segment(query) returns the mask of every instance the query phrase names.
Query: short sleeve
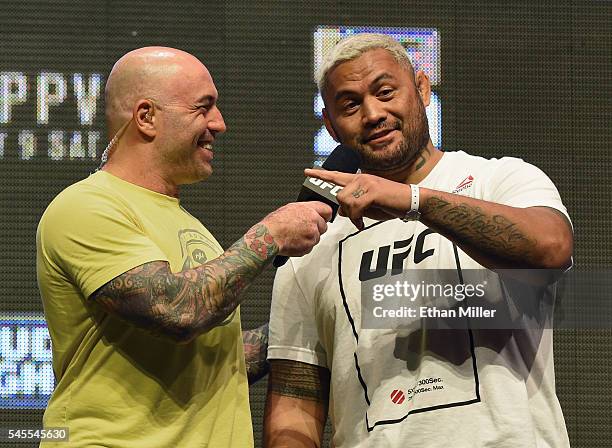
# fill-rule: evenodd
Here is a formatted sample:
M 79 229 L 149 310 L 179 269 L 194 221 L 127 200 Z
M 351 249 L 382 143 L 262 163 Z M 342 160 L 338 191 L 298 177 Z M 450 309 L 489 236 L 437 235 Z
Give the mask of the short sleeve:
M 489 181 L 485 200 L 520 208 L 539 206 L 551 207 L 563 213 L 569 220 L 569 216 L 557 189 L 549 177 L 537 167 L 517 158 L 505 157 L 497 160 L 497 165 L 492 172 Z
M 127 205 L 111 197 L 110 193 L 93 191 L 79 192 L 64 191 L 50 205 L 41 219 L 38 230 L 37 242 L 45 268 L 65 277 L 77 287 L 86 298 L 109 281 L 130 269 L 151 261 L 168 259 L 161 250 L 144 233 Z
M 289 260 L 282 268 L 278 269 L 275 279 L 273 289 L 270 322 L 268 354 L 268 359 L 287 359 L 320 366 L 327 367 L 327 358 L 319 337 L 316 319 L 315 297 L 313 292 L 304 291 L 297 281 L 293 260 Z

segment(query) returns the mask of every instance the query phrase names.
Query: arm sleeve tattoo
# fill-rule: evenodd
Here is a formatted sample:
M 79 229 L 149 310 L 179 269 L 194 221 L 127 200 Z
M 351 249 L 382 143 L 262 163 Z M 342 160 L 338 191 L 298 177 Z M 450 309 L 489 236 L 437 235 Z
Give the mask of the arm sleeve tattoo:
M 253 384 L 267 374 L 269 370 L 269 365 L 267 360 L 268 334 L 268 323 L 255 329 L 243 331 L 243 337 L 245 360 L 247 373 L 249 384 Z
M 460 201 L 452 203 L 441 196 L 431 196 L 427 201 L 422 210 L 426 222 L 452 238 L 492 256 L 502 256 L 511 260 L 528 260 L 533 256 L 537 246 L 537 241 L 527 235 L 517 224 L 500 213 L 488 213 L 479 207 Z
M 238 306 L 242 293 L 269 263 L 278 251 L 278 247 L 265 225 L 260 223 L 251 228 L 247 233 L 219 257 L 198 267 L 176 273 L 172 273 L 167 262 L 163 261 L 150 262 L 130 270 L 112 280 L 100 288 L 92 295 L 93 299 L 109 312 L 125 320 L 154 333 L 168 336 L 180 341 L 188 341 L 221 323 Z

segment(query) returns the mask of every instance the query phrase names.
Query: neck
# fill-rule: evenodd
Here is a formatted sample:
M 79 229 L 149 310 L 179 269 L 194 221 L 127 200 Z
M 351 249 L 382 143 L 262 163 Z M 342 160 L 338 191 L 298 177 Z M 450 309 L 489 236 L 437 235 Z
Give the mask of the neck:
M 150 158 L 138 156 L 142 153 L 146 155 L 147 151 L 139 150 L 141 148 L 133 147 L 127 148 L 123 151 L 118 146 L 102 169 L 103 170 L 123 180 L 158 193 L 179 199 L 179 186 L 167 180 L 160 171 L 154 165 Z
M 421 150 L 414 160 L 406 167 L 400 167 L 395 170 L 383 171 L 373 171 L 375 170 L 364 171 L 364 173 L 376 175 L 394 181 L 407 184 L 417 184 L 423 180 L 431 171 L 438 162 L 442 156 L 443 152 L 435 148 L 430 139 L 428 144 Z

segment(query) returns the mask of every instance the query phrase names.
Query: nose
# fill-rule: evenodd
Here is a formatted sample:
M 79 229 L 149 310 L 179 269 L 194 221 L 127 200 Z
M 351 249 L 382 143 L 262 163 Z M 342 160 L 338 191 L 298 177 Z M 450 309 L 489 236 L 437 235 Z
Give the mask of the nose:
M 215 134 L 218 133 L 222 133 L 226 132 L 226 125 L 224 121 L 223 117 L 219 108 L 215 106 L 214 110 L 211 111 L 212 115 L 208 123 L 209 130 Z
M 383 104 L 374 97 L 369 97 L 364 99 L 361 107 L 363 120 L 365 125 L 368 126 L 377 125 L 377 124 L 385 121 L 387 114 L 384 108 Z

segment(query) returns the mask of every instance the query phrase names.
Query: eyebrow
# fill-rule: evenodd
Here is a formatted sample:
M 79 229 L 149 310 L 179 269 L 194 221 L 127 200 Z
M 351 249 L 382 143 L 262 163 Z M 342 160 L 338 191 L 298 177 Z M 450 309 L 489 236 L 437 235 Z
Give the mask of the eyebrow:
M 216 102 L 217 97 L 212 95 L 203 95 L 203 96 L 197 99 L 196 102 L 197 103 L 212 103 Z
M 395 78 L 391 75 L 387 73 L 383 73 L 373 80 L 370 85 L 375 85 L 381 82 L 382 81 L 389 79 L 393 79 Z M 335 102 L 346 96 L 351 96 L 354 92 L 350 90 L 341 90 L 336 93 L 336 94 L 334 98 Z

